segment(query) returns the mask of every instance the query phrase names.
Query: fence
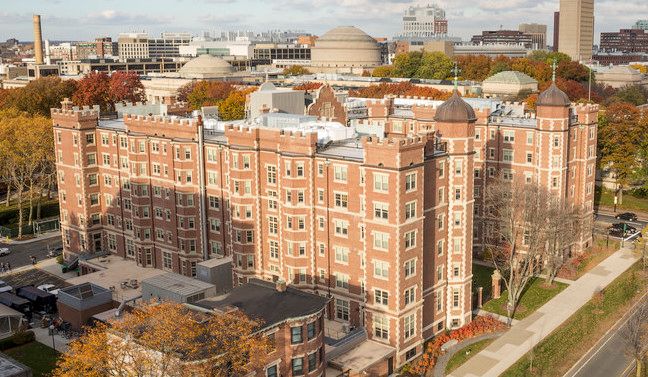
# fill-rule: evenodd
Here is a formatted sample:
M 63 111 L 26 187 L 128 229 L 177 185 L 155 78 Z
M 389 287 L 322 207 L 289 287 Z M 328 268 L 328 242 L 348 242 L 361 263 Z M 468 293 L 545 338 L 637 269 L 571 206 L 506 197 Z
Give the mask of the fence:
M 60 229 L 59 217 L 51 217 L 51 218 L 35 221 L 31 224 L 26 224 L 22 226 L 22 234 L 25 235 L 33 234 L 38 235 L 50 231 L 54 231 Z M 10 227 L 0 226 L 0 237 L 7 238 L 13 238 L 18 236 L 19 232 L 19 227 L 16 225 Z

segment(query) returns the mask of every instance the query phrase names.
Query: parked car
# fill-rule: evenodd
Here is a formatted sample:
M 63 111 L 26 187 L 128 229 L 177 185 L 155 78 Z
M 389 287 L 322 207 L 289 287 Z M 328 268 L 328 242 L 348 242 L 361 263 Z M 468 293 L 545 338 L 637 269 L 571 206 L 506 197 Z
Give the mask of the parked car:
M 636 222 L 637 220 L 638 219 L 636 213 L 626 212 L 625 213 L 621 213 L 615 216 L 616 219 L 618 219 L 627 221 L 631 221 Z
M 0 256 L 9 255 L 11 253 L 10 249 L 6 247 L 2 247 L 1 249 L 0 247 Z
M 611 227 L 608 232 L 610 236 L 621 238 L 624 238 L 625 236 L 623 229 L 620 229 Z
M 58 295 L 59 290 L 55 285 L 51 284 L 42 284 L 44 285 L 40 285 L 36 288 L 41 290 L 43 290 L 42 291 L 56 295 Z
M 3 292 L 10 292 L 14 289 L 4 281 L 0 280 L 0 293 Z
M 52 257 L 56 257 L 62 254 L 63 249 L 62 247 L 58 247 L 56 248 L 51 250 L 47 253 L 47 257 L 52 258 Z

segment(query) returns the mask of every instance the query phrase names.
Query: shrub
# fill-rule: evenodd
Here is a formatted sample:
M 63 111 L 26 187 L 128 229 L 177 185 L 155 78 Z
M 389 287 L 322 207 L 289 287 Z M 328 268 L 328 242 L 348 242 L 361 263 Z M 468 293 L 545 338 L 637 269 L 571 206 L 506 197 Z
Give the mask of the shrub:
M 25 344 L 31 342 L 35 340 L 35 335 L 33 331 L 30 330 L 26 331 L 20 331 L 9 337 L 4 339 L 0 340 L 0 350 L 5 350 Z

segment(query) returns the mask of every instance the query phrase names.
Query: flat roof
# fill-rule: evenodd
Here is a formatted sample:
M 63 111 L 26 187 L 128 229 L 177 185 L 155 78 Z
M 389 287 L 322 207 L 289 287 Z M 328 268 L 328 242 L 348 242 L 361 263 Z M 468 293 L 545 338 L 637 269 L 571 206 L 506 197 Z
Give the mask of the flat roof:
M 142 283 L 156 287 L 167 291 L 171 291 L 181 295 L 186 296 L 201 292 L 208 289 L 216 287 L 213 285 L 193 278 L 170 272 L 167 272 L 142 280 Z
M 103 287 L 97 285 L 90 282 L 86 282 L 84 283 L 60 289 L 59 293 L 63 292 L 80 300 L 91 298 L 100 293 L 109 292 L 109 290 Z
M 329 157 L 346 159 L 358 161 L 363 161 L 364 157 L 364 150 L 360 139 L 356 138 L 357 139 L 349 139 L 331 143 L 330 145 L 326 145 L 317 151 L 317 154 L 322 156 Z
M 235 307 L 239 309 L 251 318 L 261 320 L 264 327 L 269 327 L 289 319 L 302 317 L 314 314 L 324 309 L 330 299 L 288 286 L 285 292 L 277 291 L 275 283 L 258 279 L 250 279 L 248 283 L 234 288 L 229 294 L 216 297 L 207 298 L 196 302 L 193 305 L 208 309 L 225 310 L 229 307 Z
M 85 260 L 80 260 L 80 263 L 99 270 L 92 273 L 71 278 L 66 281 L 74 285 L 89 282 L 108 289 L 114 286 L 113 297 L 115 301 L 121 301 L 134 299 L 141 296 L 141 285 L 137 288 L 126 287 L 122 288 L 120 284 L 134 279 L 140 281 L 164 273 L 161 269 L 138 267 L 135 262 L 115 255 L 108 255 Z
M 365 340 L 357 346 L 352 349 L 348 352 L 341 355 L 331 360 L 332 363 L 343 366 L 343 370 L 350 370 L 358 373 L 363 371 L 378 362 L 387 358 L 395 352 L 395 348 L 388 345 L 382 344 L 372 340 Z

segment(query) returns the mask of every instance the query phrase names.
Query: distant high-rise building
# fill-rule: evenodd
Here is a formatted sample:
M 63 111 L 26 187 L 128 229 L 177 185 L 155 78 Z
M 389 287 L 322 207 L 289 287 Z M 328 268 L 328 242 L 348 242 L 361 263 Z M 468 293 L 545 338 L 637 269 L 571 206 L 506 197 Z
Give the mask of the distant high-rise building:
M 576 61 L 589 61 L 592 57 L 592 52 L 594 33 L 594 0 L 560 0 L 559 46 L 558 51 L 566 54 Z
M 546 41 L 547 25 L 540 24 L 534 23 L 524 23 L 519 25 L 519 31 L 523 33 L 531 36 L 533 44 L 534 44 L 533 48 L 542 50 L 546 48 Z
M 560 25 L 559 27 L 560 21 L 560 12 L 554 12 L 554 22 L 553 27 L 554 25 L 553 34 L 553 43 L 552 50 L 557 53 L 559 46 L 559 35 Z
M 601 37 L 600 50 L 608 52 L 612 52 L 635 53 L 639 52 L 648 53 L 648 31 L 641 29 L 622 29 L 617 32 L 602 32 Z
M 633 25 L 633 29 L 639 29 L 648 30 L 648 19 L 643 19 L 645 20 L 639 20 Z
M 403 19 L 403 25 L 402 36 L 408 38 L 422 38 L 442 36 L 448 34 L 448 24 L 444 10 L 436 5 L 411 7 L 406 10 Z
M 474 35 L 471 40 L 472 43 L 478 45 L 502 44 L 513 45 L 521 45 L 528 49 L 536 48 L 534 46 L 533 37 L 529 34 L 514 30 L 494 30 L 492 31 L 482 31 L 482 35 Z
M 130 59 L 159 58 L 166 57 L 176 57 L 180 56 L 179 51 L 179 46 L 187 46 L 191 41 L 191 34 L 187 33 L 162 33 L 161 38 L 149 38 L 148 34 L 144 33 L 123 33 L 119 35 L 118 42 L 119 59 Z

